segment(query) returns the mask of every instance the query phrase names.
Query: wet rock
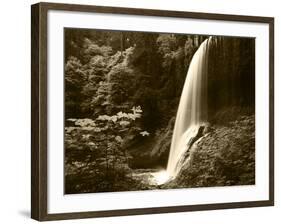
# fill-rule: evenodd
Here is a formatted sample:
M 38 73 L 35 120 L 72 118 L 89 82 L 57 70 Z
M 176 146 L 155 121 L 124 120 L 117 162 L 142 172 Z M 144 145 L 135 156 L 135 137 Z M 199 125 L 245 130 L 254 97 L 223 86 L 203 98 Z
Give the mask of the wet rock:
M 239 117 L 233 122 L 226 123 L 224 126 L 220 125 L 213 125 L 210 129 L 214 129 L 198 141 L 200 135 L 203 128 L 199 129 L 196 137 L 191 141 L 192 146 L 185 156 L 182 168 L 178 176 L 168 184 L 161 188 L 175 187 L 179 188 L 194 187 L 222 186 L 235 185 L 250 185 L 255 183 L 255 132 L 254 125 L 255 115 L 250 116 Z
M 190 141 L 189 141 L 187 146 L 190 148 L 191 146 L 192 148 L 192 146 L 197 140 L 203 136 L 203 131 L 204 133 L 205 126 L 200 126 L 198 130 L 196 135 L 194 136 L 196 137 L 191 138 Z

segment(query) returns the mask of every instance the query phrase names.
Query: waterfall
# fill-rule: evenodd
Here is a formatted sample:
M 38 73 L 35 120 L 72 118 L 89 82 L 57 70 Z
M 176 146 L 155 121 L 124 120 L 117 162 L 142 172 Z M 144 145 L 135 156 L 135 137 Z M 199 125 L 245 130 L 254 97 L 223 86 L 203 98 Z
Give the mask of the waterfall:
M 183 156 L 187 149 L 190 142 L 196 135 L 200 126 L 206 122 L 207 122 L 207 77 L 208 55 L 209 46 L 211 39 L 211 37 L 203 42 L 195 53 L 192 59 L 189 67 L 178 107 L 174 128 L 168 163 L 166 171 L 169 178 L 173 178 L 177 175 L 181 168 L 183 161 Z

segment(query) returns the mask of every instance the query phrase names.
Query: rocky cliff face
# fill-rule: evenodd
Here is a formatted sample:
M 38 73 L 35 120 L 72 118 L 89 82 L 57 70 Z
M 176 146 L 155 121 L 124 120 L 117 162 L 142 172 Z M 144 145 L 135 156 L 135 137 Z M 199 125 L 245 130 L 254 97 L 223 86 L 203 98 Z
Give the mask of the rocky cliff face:
M 193 144 L 182 168 L 182 169 L 177 178 L 162 187 L 162 188 L 185 187 L 198 187 L 219 186 L 242 185 L 248 185 L 255 184 L 255 119 L 253 115 L 251 116 L 239 116 L 236 120 L 229 122 L 223 126 L 221 125 L 213 125 L 209 127 L 209 132 L 207 133 Z

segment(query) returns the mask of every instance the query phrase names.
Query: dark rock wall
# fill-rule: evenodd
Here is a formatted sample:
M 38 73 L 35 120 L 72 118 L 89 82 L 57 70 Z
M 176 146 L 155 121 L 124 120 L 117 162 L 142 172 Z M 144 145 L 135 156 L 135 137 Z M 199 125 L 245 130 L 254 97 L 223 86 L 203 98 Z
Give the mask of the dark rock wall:
M 255 99 L 255 42 L 254 38 L 241 38 L 219 37 L 213 37 L 209 53 L 208 74 L 208 112 L 211 119 L 214 114 L 221 110 L 231 107 L 244 107 L 251 108 L 254 113 Z

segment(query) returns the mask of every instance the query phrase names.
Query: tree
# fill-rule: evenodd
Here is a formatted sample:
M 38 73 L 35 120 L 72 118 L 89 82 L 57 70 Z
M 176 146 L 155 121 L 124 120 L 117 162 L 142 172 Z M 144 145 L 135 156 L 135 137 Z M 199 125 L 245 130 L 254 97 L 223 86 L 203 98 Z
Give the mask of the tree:
M 66 110 L 65 108 L 66 114 L 66 118 L 79 115 L 81 114 L 80 105 L 82 97 L 81 91 L 84 85 L 87 78 L 86 74 L 83 70 L 81 62 L 75 57 L 71 56 L 67 61 L 65 67 L 65 87 L 67 90 L 65 94 Z
M 131 171 L 128 165 L 129 157 L 123 144 L 126 140 L 128 133 L 136 135 L 147 135 L 147 132 L 136 127 L 134 123 L 136 120 L 141 118 L 142 110 L 140 106 L 131 108 L 131 112 L 125 113 L 121 111 L 116 114 L 111 116 L 107 115 L 101 115 L 94 120 L 90 119 L 68 119 L 74 126 L 66 128 L 66 134 L 65 138 L 66 142 L 66 157 L 68 165 L 66 171 L 67 193 L 84 192 L 114 191 L 115 188 L 128 188 L 128 181 L 132 181 L 130 175 Z M 92 177 L 94 174 L 94 180 Z

